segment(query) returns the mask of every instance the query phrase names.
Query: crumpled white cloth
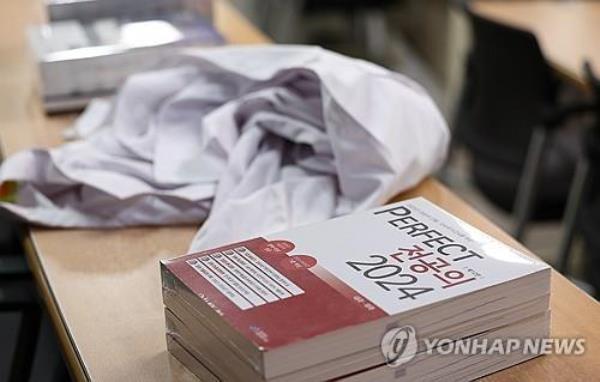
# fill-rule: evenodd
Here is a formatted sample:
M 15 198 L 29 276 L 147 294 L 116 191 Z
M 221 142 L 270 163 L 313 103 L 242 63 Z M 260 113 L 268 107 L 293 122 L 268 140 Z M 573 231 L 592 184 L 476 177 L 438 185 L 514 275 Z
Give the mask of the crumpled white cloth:
M 424 90 L 407 78 L 365 61 L 349 58 L 317 47 L 297 46 L 229 47 L 187 51 L 175 66 L 130 77 L 113 101 L 97 101 L 80 117 L 71 133 L 85 138 L 51 149 L 34 149 L 18 153 L 5 161 L 0 169 L 0 182 L 14 181 L 19 185 L 11 200 L 0 205 L 32 223 L 63 227 L 116 227 L 130 225 L 160 225 L 204 222 L 189 250 L 196 250 L 321 220 L 384 203 L 395 194 L 412 186 L 437 169 L 445 157 L 450 134 L 440 113 Z

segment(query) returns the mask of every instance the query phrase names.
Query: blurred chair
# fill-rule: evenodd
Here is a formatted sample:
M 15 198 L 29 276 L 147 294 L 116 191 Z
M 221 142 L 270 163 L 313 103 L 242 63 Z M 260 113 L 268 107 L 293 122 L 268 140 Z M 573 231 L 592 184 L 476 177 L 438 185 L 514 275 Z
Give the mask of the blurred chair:
M 472 49 L 467 59 L 465 84 L 455 120 L 455 140 L 465 145 L 473 157 L 471 173 L 476 186 L 492 203 L 506 211 L 513 213 L 516 219 L 514 237 L 522 240 L 527 222 L 531 219 L 557 219 L 562 217 L 579 151 L 577 135 L 560 128 L 567 117 L 579 111 L 579 105 L 561 106 L 558 101 L 559 82 L 545 60 L 534 35 L 528 32 L 497 23 L 477 15 L 463 4 L 471 25 L 473 40 Z
M 600 298 L 600 187 L 600 122 L 597 122 L 594 130 L 590 131 L 587 143 L 587 154 L 585 167 L 585 177 L 582 181 L 583 185 L 581 189 L 583 193 L 579 199 L 583 205 L 581 209 L 577 205 L 576 216 L 581 212 L 581 219 L 576 219 L 573 229 L 574 230 L 579 222 L 585 245 L 584 266 L 584 280 L 593 286 L 596 298 Z M 568 245 L 561 259 L 560 266 L 564 272 L 568 272 L 568 263 L 570 251 L 570 242 L 567 242 Z M 600 110 L 599 108 L 597 118 L 600 119 Z M 570 236 L 566 236 L 568 241 Z
M 578 231 L 583 234 L 585 245 L 585 278 L 595 289 L 596 293 L 600 292 L 600 162 L 600 79 L 593 73 L 590 63 L 585 63 L 584 68 L 592 99 L 587 103 L 586 109 L 595 113 L 592 126 L 584 132 L 585 140 L 584 155 L 578 163 L 576 173 L 572 185 L 564 220 L 565 230 L 559 250 L 557 268 L 562 274 L 567 274 L 569 270 L 569 260 L 574 236 Z
M 304 0 L 304 11 L 308 14 L 317 14 L 324 11 L 334 11 L 347 14 L 350 21 L 351 29 L 349 33 L 353 35 L 354 41 L 362 46 L 367 56 L 372 60 L 382 60 L 385 55 L 388 39 L 385 12 L 386 7 L 398 1 L 395 0 Z
M 4 220 L 0 220 L 0 313 L 20 313 L 20 324 L 8 380 L 12 382 L 28 381 L 30 376 L 36 351 L 41 319 L 41 309 L 37 300 L 35 288 L 21 247 L 18 242 L 14 225 Z

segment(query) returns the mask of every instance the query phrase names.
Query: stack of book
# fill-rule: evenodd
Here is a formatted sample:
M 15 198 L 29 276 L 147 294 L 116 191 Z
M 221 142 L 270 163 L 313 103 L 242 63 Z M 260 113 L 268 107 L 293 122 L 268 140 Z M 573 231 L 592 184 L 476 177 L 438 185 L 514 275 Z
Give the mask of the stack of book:
M 310 381 L 333 380 L 356 381 L 471 380 L 511 366 L 543 353 L 543 339 L 549 335 L 550 268 L 544 263 L 501 243 L 422 198 L 418 198 L 339 218 L 164 261 L 161 265 L 168 349 L 174 356 L 203 380 L 244 381 Z
M 60 112 L 82 109 L 93 98 L 111 96 L 131 74 L 165 67 L 167 60 L 178 52 L 179 48 L 222 45 L 225 41 L 212 24 L 212 0 L 150 0 L 138 1 L 116 0 L 45 0 L 48 23 L 28 27 L 28 41 L 39 69 L 44 104 L 47 112 Z

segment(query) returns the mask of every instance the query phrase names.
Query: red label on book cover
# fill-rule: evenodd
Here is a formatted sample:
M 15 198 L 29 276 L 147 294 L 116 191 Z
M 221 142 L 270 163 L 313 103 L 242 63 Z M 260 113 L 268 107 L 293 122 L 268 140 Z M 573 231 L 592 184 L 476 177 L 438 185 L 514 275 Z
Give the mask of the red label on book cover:
M 358 324 L 387 315 L 367 299 L 319 266 L 317 259 L 307 254 L 289 255 L 288 251 L 294 250 L 294 244 L 288 241 L 268 241 L 262 237 L 251 240 L 215 249 L 205 253 L 189 255 L 168 264 L 168 268 L 194 293 L 201 295 L 235 328 L 256 344 L 266 349 L 278 347 L 302 339 L 306 339 L 344 327 Z

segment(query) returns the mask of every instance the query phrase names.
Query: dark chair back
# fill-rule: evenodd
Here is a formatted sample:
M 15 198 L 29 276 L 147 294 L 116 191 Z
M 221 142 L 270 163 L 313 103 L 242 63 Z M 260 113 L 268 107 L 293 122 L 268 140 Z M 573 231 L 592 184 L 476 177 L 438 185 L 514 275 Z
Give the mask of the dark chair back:
M 556 96 L 556 83 L 542 53 L 535 37 L 531 33 L 494 22 L 473 13 L 469 8 L 465 7 L 472 29 L 473 42 L 467 65 L 466 82 L 456 121 L 456 137 L 473 151 L 476 157 L 520 168 L 524 161 L 533 127 L 541 125 L 544 114 L 544 110 L 553 106 Z

